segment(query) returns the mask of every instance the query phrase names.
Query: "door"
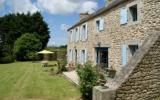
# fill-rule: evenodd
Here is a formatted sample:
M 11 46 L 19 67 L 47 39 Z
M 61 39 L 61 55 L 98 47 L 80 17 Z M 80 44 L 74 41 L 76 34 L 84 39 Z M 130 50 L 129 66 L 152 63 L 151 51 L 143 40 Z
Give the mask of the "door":
M 107 68 L 108 66 L 108 48 L 96 48 L 97 54 L 97 62 L 98 66 L 99 66 L 103 69 Z

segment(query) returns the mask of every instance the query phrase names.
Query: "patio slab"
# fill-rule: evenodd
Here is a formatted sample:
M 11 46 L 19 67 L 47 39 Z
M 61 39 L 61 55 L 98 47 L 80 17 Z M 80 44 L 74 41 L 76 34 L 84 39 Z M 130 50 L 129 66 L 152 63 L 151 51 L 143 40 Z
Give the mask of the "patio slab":
M 67 72 L 63 72 L 64 77 L 65 76 L 71 81 L 77 85 L 79 85 L 79 78 L 77 73 L 75 69 L 74 71 Z

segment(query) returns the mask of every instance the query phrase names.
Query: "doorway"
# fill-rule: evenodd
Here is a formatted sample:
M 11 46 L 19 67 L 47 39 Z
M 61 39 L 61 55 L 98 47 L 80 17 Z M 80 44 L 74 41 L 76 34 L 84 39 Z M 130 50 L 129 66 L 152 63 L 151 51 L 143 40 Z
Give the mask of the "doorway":
M 102 48 L 98 47 L 96 49 L 96 62 L 99 67 L 103 69 L 109 68 L 108 67 L 108 48 L 106 47 L 100 47 Z

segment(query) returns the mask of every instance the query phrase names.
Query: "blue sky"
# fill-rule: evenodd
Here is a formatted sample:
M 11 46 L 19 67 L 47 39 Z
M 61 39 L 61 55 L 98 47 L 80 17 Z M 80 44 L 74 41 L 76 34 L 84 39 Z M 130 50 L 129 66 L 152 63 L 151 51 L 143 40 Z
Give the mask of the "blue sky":
M 78 20 L 79 22 L 79 13 L 82 13 L 87 12 L 92 13 L 96 10 L 102 8 L 105 4 L 104 0 L 0 0 L 0 16 L 2 16 L 9 13 L 27 13 L 28 11 L 32 13 L 37 12 L 35 11 L 40 11 L 44 18 L 44 19 L 48 24 L 50 31 L 50 35 L 51 37 L 49 41 L 48 45 L 63 45 L 67 43 L 67 28 L 71 26 L 77 22 Z

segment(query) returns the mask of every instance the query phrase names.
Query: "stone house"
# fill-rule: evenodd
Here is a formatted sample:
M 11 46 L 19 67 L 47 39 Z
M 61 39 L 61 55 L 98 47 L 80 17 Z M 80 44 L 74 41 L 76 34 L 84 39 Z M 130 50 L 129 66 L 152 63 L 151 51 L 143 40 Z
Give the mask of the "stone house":
M 160 27 L 160 0 L 114 0 L 110 2 L 105 6 L 105 7 L 99 10 L 92 14 L 85 13 L 80 15 L 80 21 L 68 29 L 68 45 L 67 50 L 68 64 L 73 63 L 73 64 L 78 63 L 83 64 L 88 61 L 91 61 L 94 65 L 98 64 L 102 69 L 109 68 L 113 68 L 118 71 L 120 69 L 127 64 L 132 57 L 140 46 L 141 46 L 145 39 L 149 37 L 151 35 L 148 31 L 154 30 L 158 30 Z

